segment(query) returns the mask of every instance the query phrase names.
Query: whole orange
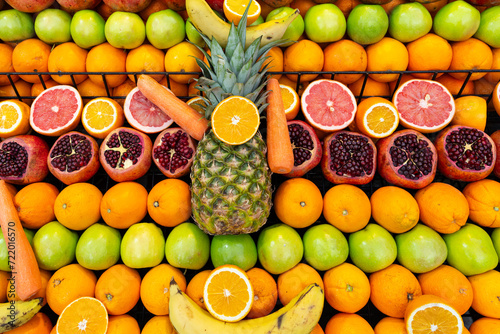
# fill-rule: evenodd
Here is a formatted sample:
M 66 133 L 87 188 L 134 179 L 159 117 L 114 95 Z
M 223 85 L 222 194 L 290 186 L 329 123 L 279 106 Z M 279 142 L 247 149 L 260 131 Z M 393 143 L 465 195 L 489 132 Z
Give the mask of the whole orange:
M 475 86 L 474 81 L 462 79 L 458 79 L 454 77 L 447 73 L 446 73 L 436 79 L 439 82 L 445 86 L 449 90 L 451 94 L 455 96 L 462 95 L 469 95 L 474 94 L 475 90 Z
M 147 201 L 148 193 L 145 187 L 141 183 L 131 181 L 129 182 L 120 182 L 108 189 L 104 194 L 100 203 L 100 213 L 104 221 L 110 226 L 119 229 L 125 229 L 136 223 L 140 222 L 147 215 Z
M 136 319 L 130 315 L 125 314 L 123 315 L 113 315 L 109 316 L 108 323 L 108 328 L 106 334 L 139 334 L 141 333 L 139 325 Z
M 472 323 L 469 329 L 470 330 L 470 334 L 499 334 L 500 332 L 500 319 L 488 318 L 489 317 L 484 317 L 476 320 Z
M 330 43 L 324 50 L 324 65 L 322 71 L 329 72 L 347 72 L 351 71 L 358 72 L 362 72 L 366 70 L 367 66 L 367 53 L 363 47 L 355 42 L 347 39 L 343 39 L 336 42 Z M 352 83 L 362 77 L 363 73 L 357 73 L 355 74 L 335 74 L 334 79 L 347 85 Z M 330 79 L 332 75 L 328 74 L 323 74 L 324 77 Z
M 140 293 L 141 277 L 137 270 L 128 267 L 123 264 L 118 264 L 109 268 L 103 272 L 97 281 L 95 288 L 95 297 L 101 301 L 104 304 L 110 315 L 121 315 L 130 311 L 136 304 L 140 297 Z
M 354 185 L 344 184 L 340 184 L 329 189 L 325 194 L 323 200 L 323 215 L 328 222 L 343 232 L 350 233 L 357 231 L 365 227 L 368 223 L 371 217 L 371 205 L 370 200 L 366 193 L 358 187 Z
M 326 300 L 332 307 L 340 312 L 351 313 L 359 312 L 368 302 L 370 297 L 370 283 L 368 278 L 362 270 L 350 263 L 345 262 L 325 272 L 323 276 L 323 280 L 325 289 L 324 291 Z
M 125 50 L 116 48 L 106 42 L 95 46 L 88 52 L 86 60 L 86 68 L 87 72 L 98 72 L 98 74 L 89 75 L 90 80 L 101 87 L 105 87 L 106 85 L 110 88 L 118 86 L 126 80 L 127 76 L 126 74 L 105 75 L 104 77 L 99 73 L 114 72 L 126 72 L 126 54 Z
M 453 54 L 451 45 L 447 40 L 433 33 L 429 33 L 416 40 L 411 42 L 406 45 L 409 57 L 408 70 L 411 71 L 431 71 L 427 73 L 413 73 L 412 75 L 417 78 L 430 79 L 433 77 L 434 71 L 446 71 L 450 66 Z M 437 77 L 441 76 L 444 73 L 438 73 Z
M 323 51 L 319 45 L 311 40 L 303 39 L 287 47 L 284 52 L 284 72 L 311 71 L 322 71 L 324 64 L 324 55 Z M 319 75 L 315 74 L 306 74 L 299 76 L 296 74 L 286 74 L 287 77 L 292 80 L 301 82 L 314 80 Z
M 491 69 L 493 62 L 493 56 L 491 48 L 487 44 L 476 38 L 470 38 L 466 40 L 452 43 L 452 49 L 453 55 L 449 70 L 462 71 Z M 458 79 L 465 79 L 470 74 L 467 72 L 450 72 L 450 75 Z M 486 75 L 487 72 L 473 72 L 469 79 L 473 81 L 479 79 Z
M 473 292 L 472 308 L 477 312 L 485 317 L 500 318 L 500 299 L 497 297 L 500 296 L 500 286 L 498 283 L 500 279 L 500 272 L 496 270 L 491 270 L 484 273 L 470 276 L 468 278 L 471 284 Z
M 203 53 L 194 45 L 186 41 L 184 41 L 169 48 L 166 52 L 164 59 L 165 71 L 168 72 L 200 72 L 200 66 L 196 63 L 195 58 L 203 59 Z M 198 77 L 198 75 L 193 73 L 188 73 L 184 74 L 174 74 L 169 77 L 179 83 L 187 84 L 191 82 L 193 79 Z
M 486 100 L 481 97 L 472 95 L 470 96 L 463 96 L 455 99 L 455 114 L 451 121 L 450 125 L 462 125 L 472 127 L 480 130 L 485 131 L 487 120 L 487 105 Z
M 278 289 L 277 284 L 273 276 L 266 271 L 258 267 L 254 267 L 247 271 L 247 275 L 251 283 L 254 290 L 254 301 L 250 311 L 247 315 L 247 318 L 257 318 L 265 316 L 272 312 L 276 305 L 278 297 Z
M 185 292 L 194 302 L 204 309 L 206 309 L 203 299 L 203 292 L 205 283 L 207 279 L 211 272 L 208 268 L 207 270 L 200 271 L 194 275 L 188 283 Z M 255 286 L 254 289 L 255 291 Z M 277 293 L 276 296 L 277 298 Z
M 164 61 L 164 52 L 160 50 L 149 44 L 144 44 L 129 51 L 127 55 L 126 62 L 126 72 L 164 72 L 165 68 Z M 165 75 L 159 74 L 152 74 L 151 77 L 158 81 L 160 81 Z M 129 74 L 128 76 L 131 81 L 136 82 L 135 78 L 133 74 Z
M 28 322 L 21 326 L 8 331 L 9 334 L 50 334 L 53 327 L 52 323 L 49 317 L 45 313 L 39 312 L 32 318 Z
M 312 283 L 316 283 L 324 290 L 324 284 L 321 275 L 312 267 L 304 263 L 300 263 L 291 269 L 279 275 L 277 280 L 278 298 L 283 305 L 287 304 L 305 288 Z
M 158 224 L 163 226 L 172 227 L 176 226 L 183 222 L 187 221 L 191 215 L 191 195 L 189 186 L 185 181 L 177 179 L 166 179 L 157 183 L 150 191 L 147 198 L 147 210 L 151 218 Z
M 275 212 L 278 218 L 284 223 L 296 228 L 304 228 L 309 226 L 319 219 L 323 210 L 323 199 L 320 189 L 311 181 L 304 178 L 291 178 L 280 184 L 275 193 L 273 203 Z
M 390 317 L 385 317 L 380 320 L 374 328 L 374 333 L 377 334 L 407 334 L 406 327 L 405 323 L 403 319 Z
M 14 203 L 23 226 L 24 227 L 32 229 L 37 229 L 49 222 L 55 220 L 54 205 L 56 199 L 59 193 L 57 187 L 50 183 L 46 182 L 37 182 L 26 185 L 14 196 Z
M 162 316 L 155 316 L 148 321 L 143 328 L 141 334 L 177 334 L 177 332 L 174 328 L 170 320 L 169 316 L 166 315 Z
M 367 71 L 404 71 L 408 68 L 409 59 L 408 52 L 404 44 L 397 40 L 389 37 L 385 37 L 376 43 L 370 45 L 366 48 L 367 58 Z M 389 82 L 397 79 L 398 74 L 386 74 L 370 73 L 369 76 L 373 79 L 380 82 Z
M 375 334 L 373 329 L 368 322 L 368 321 L 359 315 L 354 313 L 337 313 L 328 321 L 324 330 L 325 334 L 357 334 L 361 333 L 366 334 Z
M 273 72 L 283 72 L 284 66 L 284 56 L 283 52 L 281 48 L 277 46 L 271 48 L 267 54 L 267 58 L 264 62 L 261 68 L 262 70 L 267 64 L 268 68 L 268 71 Z M 272 74 L 270 77 L 276 78 L 277 80 L 281 78 L 282 74 L 276 73 L 278 74 Z
M 36 38 L 31 39 L 26 39 L 15 46 L 12 55 L 12 64 L 16 72 L 33 72 L 32 74 L 26 74 L 20 75 L 20 78 L 27 82 L 32 83 L 42 82 L 40 78 L 35 72 L 48 72 L 48 60 L 50 53 L 52 47 Z M 42 80 L 45 81 L 50 79 L 50 75 L 41 75 Z
M 485 179 L 468 183 L 465 187 L 462 192 L 466 199 L 469 205 L 469 218 L 477 224 L 486 227 L 491 227 L 493 228 L 500 227 L 500 182 L 490 179 Z
M 12 59 L 13 47 L 4 43 L 0 43 L 0 72 L 13 72 L 15 71 L 12 63 Z M 10 85 L 9 78 L 5 75 L 0 75 L 0 86 L 6 85 Z M 12 81 L 16 82 L 19 78 L 19 76 L 13 73 L 10 77 Z
M 182 272 L 177 268 L 165 263 L 163 263 L 149 270 L 144 277 L 140 289 L 140 297 L 143 304 L 149 312 L 155 315 L 169 315 L 170 284 L 171 280 L 174 279 L 182 291 L 186 291 L 186 280 Z
M 67 42 L 53 47 L 48 59 L 48 70 L 51 72 L 86 72 L 86 60 L 88 51 L 80 47 L 76 44 L 72 42 Z M 73 84 L 73 78 L 75 84 L 79 84 L 87 78 L 87 74 L 69 76 L 71 75 L 52 74 L 51 76 L 53 80 L 60 84 L 71 85 Z

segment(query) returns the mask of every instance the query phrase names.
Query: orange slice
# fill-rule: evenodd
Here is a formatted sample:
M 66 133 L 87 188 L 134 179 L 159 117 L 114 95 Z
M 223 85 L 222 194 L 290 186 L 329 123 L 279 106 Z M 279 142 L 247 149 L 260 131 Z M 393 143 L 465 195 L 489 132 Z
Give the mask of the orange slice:
M 406 327 L 408 334 L 431 334 L 435 333 L 446 334 L 459 334 L 463 332 L 464 324 L 461 316 L 447 301 L 437 296 L 428 294 L 416 297 L 414 300 L 410 301 L 406 309 L 405 318 Z
M 254 297 L 254 292 L 251 284 L 246 272 L 234 265 L 224 265 L 216 268 L 211 272 L 206 281 L 204 286 L 203 297 L 206 308 L 214 317 L 220 320 L 228 322 L 236 322 L 244 318 L 249 312 L 253 303 Z
M 96 98 L 89 101 L 85 106 L 82 113 L 82 123 L 86 131 L 91 135 L 97 138 L 105 138 L 110 132 L 124 124 L 124 114 L 123 109 L 119 103 L 112 99 L 108 98 Z
M 494 107 L 497 114 L 500 115 L 500 80 L 496 85 L 492 94 L 493 94 L 493 96 L 492 98 Z
M 56 333 L 59 334 L 79 333 L 96 334 L 104 334 L 107 332 L 108 324 L 108 314 L 104 305 L 102 302 L 95 298 L 89 297 L 81 297 L 70 303 L 63 311 L 59 317 L 56 326 Z
M 217 138 L 227 144 L 234 145 L 239 145 L 244 143 L 251 139 L 256 133 L 260 124 L 260 117 L 259 112 L 255 104 L 247 98 L 239 96 L 231 96 L 220 102 L 215 108 L 211 116 L 211 124 L 213 132 Z
M 204 99 L 200 96 L 195 96 L 187 101 L 186 103 L 201 114 L 204 115 L 205 112 L 202 107 L 203 105 L 204 107 L 207 105 Z
M 17 135 L 26 134 L 30 129 L 29 119 L 30 111 L 30 107 L 23 102 L 15 100 L 7 100 L 0 102 L 0 137 L 5 138 Z
M 386 99 L 378 97 L 372 97 L 362 101 L 358 106 L 356 114 L 356 126 L 362 133 L 373 138 L 383 138 L 388 136 L 394 132 L 398 126 L 399 122 L 399 115 L 397 110 L 393 103 Z
M 225 15 L 229 22 L 233 22 L 236 26 L 241 19 L 245 10 L 248 5 L 249 1 L 245 0 L 224 0 L 223 6 L 223 10 Z M 247 14 L 247 26 L 251 24 L 257 20 L 260 15 L 261 11 L 261 6 L 256 0 L 252 0 L 250 7 Z
M 300 107 L 300 99 L 298 94 L 293 88 L 289 86 L 284 84 L 280 84 L 281 92 L 283 103 L 285 110 L 286 120 L 293 120 L 298 114 Z

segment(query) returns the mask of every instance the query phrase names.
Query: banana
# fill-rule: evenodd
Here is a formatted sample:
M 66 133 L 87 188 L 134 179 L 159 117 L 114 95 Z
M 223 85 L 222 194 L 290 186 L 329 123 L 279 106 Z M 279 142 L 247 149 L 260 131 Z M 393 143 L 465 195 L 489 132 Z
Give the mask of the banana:
M 220 45 L 224 48 L 226 46 L 231 25 L 219 17 L 212 9 L 205 0 L 186 0 L 186 10 L 192 22 L 197 29 L 205 34 L 210 39 L 215 38 Z M 290 23 L 299 15 L 299 10 L 296 10 L 283 19 L 273 20 L 254 26 L 248 26 L 246 30 L 246 48 L 255 40 L 262 36 L 261 43 L 261 47 L 273 41 L 281 39 Z
M 35 298 L 28 301 L 14 301 L 0 304 L 0 333 L 4 333 L 20 326 L 26 323 L 34 316 L 35 316 L 42 306 L 43 298 Z
M 319 321 L 321 316 L 324 304 L 324 293 L 320 286 L 316 284 L 312 284 L 307 287 L 285 306 L 273 313 L 261 318 L 243 320 L 238 322 L 232 323 L 221 321 L 217 319 L 196 304 L 191 298 L 181 291 L 173 278 L 170 284 L 169 317 L 176 330 L 179 334 L 248 334 L 252 333 L 257 334 L 305 334 L 310 333 Z

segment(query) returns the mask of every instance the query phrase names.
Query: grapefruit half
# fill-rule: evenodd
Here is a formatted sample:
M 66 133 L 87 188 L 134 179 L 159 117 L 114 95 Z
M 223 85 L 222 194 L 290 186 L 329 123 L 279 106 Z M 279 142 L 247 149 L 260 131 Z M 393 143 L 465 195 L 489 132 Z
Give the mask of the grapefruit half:
M 59 136 L 76 128 L 80 121 L 83 106 L 82 99 L 78 90 L 71 86 L 67 85 L 58 85 L 46 89 L 34 100 L 31 106 L 30 121 L 30 125 L 37 133 L 48 136 Z
M 354 119 L 357 106 L 355 98 L 352 92 L 343 84 L 335 80 L 319 79 L 310 83 L 304 91 L 301 98 L 301 104 L 304 115 L 309 123 L 316 128 L 325 131 L 330 132 L 346 128 Z
M 145 133 L 151 134 L 154 133 L 158 133 L 169 127 L 174 121 L 158 107 L 145 97 L 139 89 L 136 87 L 127 94 L 124 105 L 124 111 L 125 117 L 130 125 L 136 129 Z
M 421 79 L 413 79 L 402 84 L 396 91 L 393 98 L 393 103 L 398 111 L 400 118 L 400 123 L 405 127 L 419 131 L 423 133 L 429 133 L 438 131 L 449 125 L 455 114 L 455 104 L 453 96 L 445 86 L 436 81 Z

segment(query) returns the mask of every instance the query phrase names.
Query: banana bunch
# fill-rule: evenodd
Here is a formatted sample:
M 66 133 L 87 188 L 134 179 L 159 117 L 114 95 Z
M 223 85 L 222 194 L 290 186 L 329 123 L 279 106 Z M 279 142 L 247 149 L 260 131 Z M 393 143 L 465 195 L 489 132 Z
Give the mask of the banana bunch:
M 320 286 L 316 284 L 312 284 L 308 286 L 284 307 L 277 311 L 264 317 L 253 319 L 248 319 L 233 323 L 224 322 L 217 319 L 196 304 L 191 298 L 181 291 L 175 281 L 172 279 L 170 286 L 169 317 L 174 327 L 179 334 L 248 334 L 252 333 L 257 334 L 306 334 L 310 333 L 319 321 L 321 316 L 324 304 L 324 293 Z
M 26 323 L 37 314 L 38 311 L 42 308 L 43 298 L 36 298 L 26 301 L 16 301 L 8 302 L 0 304 L 0 333 L 4 333 L 20 326 Z
M 220 45 L 224 48 L 226 46 L 230 28 L 230 23 L 226 22 L 215 13 L 205 0 L 186 0 L 186 10 L 194 26 L 210 39 L 215 38 Z M 291 22 L 299 15 L 299 11 L 297 9 L 288 16 L 282 19 L 272 20 L 258 25 L 246 27 L 246 43 L 245 48 L 249 46 L 252 42 L 262 36 L 261 43 L 261 47 L 273 41 L 281 39 L 286 30 Z

